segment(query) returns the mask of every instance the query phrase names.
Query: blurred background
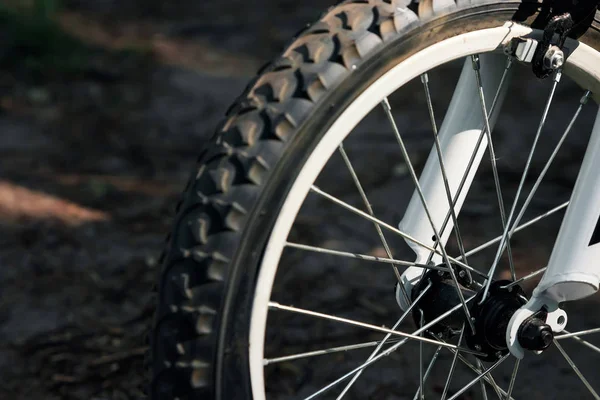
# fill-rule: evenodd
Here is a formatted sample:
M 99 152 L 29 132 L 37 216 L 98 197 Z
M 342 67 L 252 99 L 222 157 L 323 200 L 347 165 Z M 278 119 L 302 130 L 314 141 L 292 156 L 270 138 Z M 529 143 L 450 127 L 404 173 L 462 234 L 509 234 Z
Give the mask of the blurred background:
M 0 377 L 0 399 L 132 399 L 141 397 L 144 380 L 143 359 L 146 346 L 143 338 L 153 312 L 150 294 L 164 237 L 170 228 L 175 204 L 201 147 L 228 107 L 263 63 L 274 57 L 295 33 L 331 5 L 329 0 L 223 0 L 219 1 L 159 0 L 0 0 Z M 386 282 L 360 286 L 364 272 L 347 272 L 344 283 L 332 277 L 329 260 L 304 262 L 296 258 L 290 264 L 304 265 L 300 272 L 280 278 L 297 290 L 277 292 L 292 303 L 294 294 L 310 299 L 305 306 L 351 300 L 357 314 L 375 315 L 388 325 L 398 317 L 398 310 L 373 301 L 391 290 Z M 498 161 L 507 186 L 515 189 L 547 92 L 548 82 L 525 82 L 525 72 L 512 83 L 509 118 L 499 122 Z M 364 134 L 348 145 L 348 152 L 372 172 L 365 179 L 384 220 L 398 221 L 389 197 L 396 188 L 391 179 L 406 175 L 395 154 L 383 155 L 367 146 L 394 142 L 382 114 L 374 114 L 357 131 L 387 133 L 388 138 L 365 141 Z M 566 145 L 531 211 L 531 217 L 568 199 L 596 110 L 583 112 L 577 135 Z M 362 227 L 350 243 L 321 236 L 347 230 L 349 221 L 310 199 L 294 235 L 312 244 L 357 244 L 371 254 L 380 255 L 371 235 L 361 235 Z M 494 236 L 499 228 L 484 229 L 493 217 L 494 192 L 489 170 L 464 209 L 474 229 L 471 243 L 484 231 Z M 399 95 L 397 116 L 415 133 L 409 141 L 423 162 L 430 148 L 417 139 L 430 128 L 423 99 L 416 102 Z M 522 274 L 534 268 L 550 246 L 561 218 L 554 218 L 536 230 L 536 245 L 524 240 L 518 254 Z M 277 393 L 292 393 L 307 380 L 305 366 L 282 366 L 270 371 L 281 380 L 271 389 Z M 447 74 L 458 74 L 458 63 L 432 76 L 432 87 L 437 85 L 436 106 L 441 119 L 454 85 Z M 390 369 L 384 386 L 359 385 L 357 398 L 404 398 L 392 385 L 397 373 Z M 290 351 L 303 340 L 318 349 L 324 344 L 299 328 L 276 342 Z M 567 82 L 556 105 L 572 115 L 582 91 Z M 533 169 L 538 172 L 565 125 L 549 123 L 549 139 Z M 556 373 L 570 382 L 557 389 L 562 393 L 585 390 L 564 362 Z M 357 202 L 349 180 L 332 191 L 341 197 Z M 526 379 L 539 381 L 549 373 L 539 359 Z M 326 290 L 316 285 L 312 294 L 300 290 L 303 280 L 325 282 Z M 340 167 L 330 166 L 330 181 L 339 182 Z M 600 325 L 600 317 L 589 316 L 581 327 Z M 327 216 L 331 230 L 321 230 L 321 220 Z M 590 303 L 583 303 L 576 308 L 582 316 Z M 359 148 L 373 157 L 359 160 Z M 571 350 L 583 358 L 584 346 Z M 341 289 L 341 283 L 356 284 L 349 290 Z M 351 365 L 337 359 L 342 371 Z M 418 105 L 421 115 L 406 109 Z M 506 204 L 510 204 L 511 189 L 507 191 Z
M 270 59 L 301 26 L 317 17 L 328 4 L 322 1 L 287 1 L 39 0 L 0 0 L 0 372 L 0 399 L 120 399 L 139 398 L 143 374 L 144 333 L 150 317 L 149 293 L 154 281 L 155 265 L 171 223 L 172 211 L 199 150 L 230 104 L 262 63 Z

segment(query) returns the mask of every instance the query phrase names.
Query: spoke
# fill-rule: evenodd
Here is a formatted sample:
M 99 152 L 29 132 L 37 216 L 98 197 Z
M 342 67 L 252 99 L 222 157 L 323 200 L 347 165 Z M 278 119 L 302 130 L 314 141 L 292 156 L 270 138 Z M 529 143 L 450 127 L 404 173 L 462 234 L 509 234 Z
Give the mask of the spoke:
M 479 359 L 477 359 L 478 368 L 474 366 L 455 350 L 447 349 L 455 355 L 455 359 L 457 356 L 461 361 L 464 364 L 476 373 L 478 374 L 484 370 L 483 366 Z M 494 390 L 500 399 L 502 399 L 502 396 L 507 394 L 503 390 L 499 388 L 495 381 L 491 374 L 484 375 L 483 380 L 489 384 Z M 487 399 L 487 394 L 484 389 L 484 395 Z M 445 398 L 442 396 L 442 400 Z M 515 400 L 511 398 L 510 398 L 510 400 Z M 455 361 L 453 359 L 453 364 Z M 464 324 L 463 329 L 464 331 Z M 460 346 L 460 340 L 459 343 Z
M 546 271 L 547 267 L 544 267 L 527 275 L 519 279 L 504 286 L 502 286 L 503 289 L 507 289 L 512 287 L 518 284 L 533 278 L 541 274 Z
M 484 381 L 482 380 L 479 381 L 482 391 L 482 396 L 484 400 L 488 400 L 487 392 Z M 482 363 L 479 359 L 476 360 L 479 370 L 482 371 L 484 370 L 484 367 Z M 488 375 L 491 376 L 491 375 L 492 374 Z M 494 383 L 495 385 L 495 380 Z
M 478 376 L 457 392 L 448 400 L 454 400 L 461 395 L 472 386 L 481 380 L 485 375 L 489 374 L 502 363 L 511 355 L 509 353 L 501 358 L 486 370 L 479 374 Z
M 304 353 L 291 354 L 288 356 L 270 358 L 266 358 L 262 361 L 264 366 L 281 363 L 287 361 L 291 361 L 320 356 L 327 354 L 337 353 L 373 347 L 383 344 L 383 340 L 378 341 L 374 340 L 373 341 L 346 345 L 345 346 L 329 347 L 331 348 L 304 352 Z M 386 343 L 398 343 L 401 339 L 389 339 Z
M 560 335 L 554 337 L 554 339 L 558 340 L 577 336 L 581 336 L 600 332 L 600 328 L 593 328 L 595 329 L 591 329 L 570 333 L 568 333 Z
M 394 325 L 391 330 L 395 330 L 409 314 L 431 287 L 432 283 L 430 282 L 425 288 L 417 297 L 414 302 L 411 303 L 407 309 Z M 349 390 L 354 383 L 360 376 L 362 373 L 362 369 L 355 374 L 338 397 L 337 396 L 337 400 L 343 399 L 343 397 Z M 390 339 L 391 335 L 389 332 L 383 339 L 377 347 L 370 355 L 367 361 L 369 361 L 375 357 L 379 352 L 383 345 Z
M 600 353 L 600 348 L 599 348 L 591 343 L 583 339 L 578 336 L 567 336 L 577 341 L 596 352 Z M 553 338 L 555 339 L 559 339 L 566 338 L 562 335 L 558 337 Z M 562 331 L 567 332 L 568 335 L 570 333 L 569 332 L 565 330 Z M 577 334 L 577 333 L 578 332 L 574 333 Z
M 488 147 L 496 191 L 502 225 L 502 229 L 505 230 L 508 225 L 506 218 L 505 209 L 499 178 L 496 161 L 496 157 L 491 134 L 491 130 L 487 110 L 480 69 L 480 64 L 479 55 L 472 55 L 472 65 L 475 72 L 478 89 L 479 97 L 485 124 L 488 143 Z M 512 280 L 516 280 L 516 276 L 510 243 L 509 240 L 507 249 Z
M 279 357 L 267 359 L 264 359 L 263 364 L 265 366 L 278 363 L 300 359 L 307 358 L 340 352 L 344 352 L 359 349 L 377 346 L 384 341 L 369 341 L 371 342 L 357 343 L 357 344 L 341 346 L 318 350 Z M 402 339 L 395 339 L 387 341 L 393 343 L 394 343 Z
M 441 400 L 445 400 L 447 395 L 448 391 L 454 372 L 456 366 L 456 362 L 459 354 L 458 352 L 454 352 L 454 354 L 449 373 L 442 393 Z M 460 332 L 459 337 L 457 344 L 459 346 L 460 346 L 463 338 L 465 328 L 464 323 L 463 325 Z
M 513 233 L 518 232 L 555 213 L 564 209 L 569 205 L 569 200 L 549 211 L 534 218 L 514 229 Z M 471 250 L 466 253 L 467 256 L 470 256 L 479 252 L 485 249 L 498 242 L 502 239 L 502 235 L 497 237 Z M 460 257 L 456 258 L 460 260 Z
M 423 360 L 423 342 L 419 342 L 419 383 L 420 381 L 419 389 L 418 393 L 420 394 L 419 399 L 424 400 L 424 389 L 423 391 L 424 383 Z M 424 317 L 422 309 L 420 309 L 420 328 L 422 328 L 424 324 Z M 423 337 L 424 332 L 421 332 L 419 336 Z
M 498 386 L 490 373 L 489 375 L 484 375 L 483 380 L 489 384 L 496 392 L 501 394 L 498 396 L 505 396 L 508 394 Z M 459 354 L 458 357 L 461 362 L 477 374 L 480 374 L 483 368 L 479 369 L 469 362 L 466 358 Z M 456 353 L 454 350 L 450 350 L 451 352 Z M 509 397 L 510 400 L 515 400 L 511 397 Z
M 557 340 L 554 340 L 554 344 L 559 350 L 567 362 L 579 378 L 589 391 L 592 396 L 597 400 L 600 400 L 600 396 L 596 392 L 587 380 L 582 374 L 578 368 L 562 347 Z
M 522 190 L 524 186 L 538 141 L 545 124 L 550 107 L 558 84 L 562 75 L 561 71 L 557 71 L 555 74 L 551 91 L 546 103 L 535 137 L 526 162 L 525 168 L 522 174 L 521 178 L 508 218 L 506 227 L 503 231 L 503 234 L 493 263 L 490 269 L 482 297 L 480 303 L 481 303 L 486 299 L 490 285 L 493 279 L 494 273 L 502 254 L 505 244 L 507 240 L 509 231 L 508 229 L 511 223 Z
M 455 349 L 459 349 L 459 347 L 455 345 L 444 343 L 431 339 L 422 337 L 417 334 L 411 334 L 366 323 L 341 317 L 331 315 L 317 312 L 296 307 L 284 305 L 270 300 L 269 305 L 270 308 L 292 312 L 338 322 L 350 325 L 357 326 L 380 332 L 388 333 L 406 338 L 442 346 Z M 472 353 L 480 353 L 469 350 L 471 349 L 460 348 L 461 351 Z M 422 327 L 419 331 L 423 331 Z
M 310 400 L 327 391 L 347 379 L 371 365 L 380 359 L 392 353 L 407 342 L 409 338 L 406 338 L 395 344 L 376 356 L 365 362 L 336 380 L 322 388 L 308 397 L 304 400 Z M 458 304 L 413 333 L 413 335 L 418 334 L 436 324 L 461 308 L 462 304 Z M 467 303 L 473 300 L 476 296 L 473 296 L 466 300 Z M 458 348 L 458 350 L 463 351 L 468 350 L 463 348 Z M 475 353 L 475 352 L 469 350 L 468 352 Z
M 425 92 L 426 99 L 431 122 L 435 145 L 443 181 L 449 206 L 449 210 L 454 226 L 454 231 L 456 236 L 459 249 L 462 259 L 465 263 L 469 263 L 465 254 L 463 241 L 461 236 L 455 211 L 453 201 L 446 170 L 443 159 L 443 156 L 439 139 L 438 132 L 429 86 L 429 78 L 427 73 L 424 73 L 421 77 Z M 443 232 L 444 226 L 439 234 Z
M 391 125 L 401 150 L 404 159 L 426 214 L 437 242 L 441 242 L 441 237 L 435 225 L 422 190 L 417 176 L 415 172 L 403 140 L 393 117 L 391 106 L 386 96 L 381 104 Z M 473 321 L 472 322 L 469 309 L 466 303 L 455 273 L 444 246 L 440 245 L 440 250 L 444 261 L 455 285 L 456 292 L 461 302 L 466 319 L 473 333 L 475 333 L 475 329 Z
M 375 217 L 374 211 L 355 170 L 342 144 L 340 144 L 338 149 L 351 175 L 356 187 L 359 192 L 362 199 L 369 214 L 373 217 Z M 393 255 L 381 228 L 376 222 L 374 226 L 389 259 L 394 259 Z M 411 303 L 410 297 L 406 291 L 406 289 L 402 283 L 401 275 L 398 268 L 398 264 L 392 264 L 392 267 L 397 279 L 400 284 L 399 286 L 407 304 Z
M 427 379 L 428 378 L 433 367 L 441 351 L 442 347 L 438 347 L 438 348 L 432 357 L 432 358 L 425 372 L 423 380 L 423 384 Z M 419 389 L 413 398 L 413 400 L 418 400 L 420 394 L 422 393 L 420 389 Z M 424 395 L 421 397 L 424 398 Z
M 518 225 L 538 188 L 562 145 L 566 139 L 577 119 L 584 106 L 587 102 L 591 93 L 588 89 L 579 102 L 580 103 L 575 113 L 560 139 L 535 182 L 518 215 L 513 224 L 513 227 L 510 232 L 508 237 L 509 241 L 517 225 Z
M 340 251 L 307 245 L 291 242 L 286 242 L 286 247 L 318 253 L 326 254 L 336 256 L 357 259 L 382 263 L 395 264 L 410 267 L 415 267 L 445 271 L 448 270 L 444 267 L 433 266 L 405 261 L 362 254 Z
M 506 397 L 507 400 L 511 397 L 516 379 L 521 359 L 515 358 L 515 363 L 509 384 L 508 391 Z
M 466 169 L 462 177 L 455 196 L 452 203 L 452 210 L 455 207 L 465 184 L 467 178 L 475 160 L 477 153 L 473 152 Z M 491 106 L 489 115 L 492 115 L 494 111 L 509 70 L 512 65 L 512 61 L 510 57 L 508 57 L 506 66 L 502 76 Z M 483 124 L 477 143 L 475 147 L 478 150 L 485 136 L 485 124 Z M 449 211 L 446 215 L 440 231 L 444 232 L 448 222 L 449 222 L 451 215 Z M 433 252 L 428 259 L 428 263 L 432 260 Z M 437 241 L 434 247 L 437 247 Z
M 313 185 L 311 187 L 311 191 L 348 210 L 366 219 L 376 223 L 382 227 L 387 229 L 410 241 L 438 254 L 442 254 L 440 251 L 435 249 L 392 226 L 376 218 L 371 216 L 364 212 L 333 196 L 325 192 L 319 188 Z M 453 262 L 462 267 L 483 277 L 487 277 L 487 275 L 469 266 L 461 261 L 448 257 Z

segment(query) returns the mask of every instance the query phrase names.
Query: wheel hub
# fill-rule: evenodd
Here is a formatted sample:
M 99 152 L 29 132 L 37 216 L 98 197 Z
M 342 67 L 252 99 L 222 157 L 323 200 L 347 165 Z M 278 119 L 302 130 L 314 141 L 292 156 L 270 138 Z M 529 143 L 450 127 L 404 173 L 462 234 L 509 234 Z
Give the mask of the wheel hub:
M 459 288 L 465 298 L 475 297 L 470 304 L 469 310 L 475 330 L 471 330 L 466 322 L 464 313 L 456 312 L 429 328 L 427 332 L 441 339 L 447 340 L 459 334 L 464 325 L 464 335 L 467 346 L 480 353 L 479 358 L 484 361 L 494 361 L 509 353 L 506 338 L 506 334 L 511 318 L 527 301 L 525 293 L 521 287 L 507 280 L 500 280 L 492 283 L 485 301 L 481 302 L 483 290 L 477 292 L 470 288 L 472 282 L 458 271 Z M 431 322 L 460 303 L 456 285 L 448 272 L 429 270 L 413 288 L 411 295 L 413 302 L 428 287 L 427 292 L 423 294 L 413 312 L 413 317 L 417 326 Z M 553 340 L 553 333 L 551 327 L 545 323 L 547 312 L 543 309 L 525 320 L 519 329 L 518 338 L 524 349 L 540 352 L 549 347 Z
M 469 328 L 465 332 L 465 338 L 467 345 L 471 348 L 486 354 L 487 356 L 479 356 L 480 359 L 487 361 L 493 361 L 503 356 L 508 353 L 508 349 L 506 341 L 506 331 L 512 315 L 527 302 L 524 292 L 520 286 L 516 285 L 506 288 L 511 281 L 503 280 L 491 283 L 489 293 L 484 302 L 480 304 L 483 292 L 478 293 L 470 309 L 471 315 L 474 320 L 475 334 Z

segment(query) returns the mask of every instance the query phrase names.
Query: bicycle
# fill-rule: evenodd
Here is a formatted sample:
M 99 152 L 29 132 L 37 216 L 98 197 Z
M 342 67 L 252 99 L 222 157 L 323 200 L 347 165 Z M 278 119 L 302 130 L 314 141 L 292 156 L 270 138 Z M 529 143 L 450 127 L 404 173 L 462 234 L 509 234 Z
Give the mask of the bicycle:
M 412 398 L 457 399 L 464 395 L 512 399 L 521 363 L 556 348 L 591 397 L 600 397 L 563 347 L 564 339 L 572 338 L 596 352 L 600 349 L 582 337 L 600 331 L 600 327 L 567 333 L 565 302 L 586 298 L 599 290 L 600 272 L 594 263 L 600 255 L 600 118 L 593 125 L 577 178 L 568 199 L 525 222 L 533 198 L 582 112 L 600 100 L 600 1 L 554 1 L 346 0 L 325 12 L 318 22 L 301 30 L 279 58 L 263 67 L 230 109 L 213 137 L 202 151 L 178 208 L 174 226 L 162 258 L 154 329 L 151 336 L 152 399 L 263 399 L 287 392 L 292 398 L 351 397 L 356 388 L 399 368 L 397 386 L 413 384 L 406 394 Z M 508 188 L 515 201 L 507 202 L 498 165 L 495 130 L 502 106 L 511 103 L 510 80 L 515 73 L 528 79 L 542 78 L 551 85 L 516 187 Z M 330 301 L 339 311 L 327 313 L 309 307 L 310 294 L 330 292 L 345 277 L 314 279 L 311 274 L 322 273 L 321 264 L 292 255 L 327 256 L 350 269 L 364 262 L 386 267 L 369 273 L 352 287 L 387 286 L 377 300 L 394 304 L 389 313 L 370 303 L 369 322 L 382 315 L 397 315 L 389 325 L 361 321 L 340 312 L 340 302 Z M 380 156 L 367 162 L 366 169 L 394 170 L 398 194 L 388 198 L 387 221 L 370 201 L 368 192 L 378 190 L 377 184 L 365 185 L 352 153 L 345 145 L 362 120 L 374 115 L 388 124 L 383 130 L 394 140 L 396 156 Z M 378 254 L 325 247 L 318 239 L 327 226 L 318 221 L 296 221 L 305 201 L 320 207 L 327 203 L 358 219 L 335 232 L 368 232 L 380 245 Z M 467 197 L 476 187 L 478 169 L 491 181 L 498 232 L 470 250 L 458 222 Z M 522 276 L 514 250 L 518 232 L 565 212 L 547 263 Z M 567 77 L 579 85 L 581 98 L 555 146 L 535 172 L 536 147 L 546 139 L 544 133 L 560 82 Z M 395 112 L 393 95 L 405 87 L 415 96 L 404 102 L 421 102 L 430 145 L 411 152 L 411 120 Z M 432 95 L 431 72 L 457 60 L 465 60 L 441 125 L 437 96 Z M 357 343 L 298 348 L 298 333 L 310 326 L 327 339 L 344 340 L 350 327 L 377 334 Z M 315 183 L 327 168 L 336 173 L 346 171 L 356 204 L 334 193 L 341 180 L 330 190 Z M 308 224 L 314 244 L 299 243 L 295 232 Z M 305 282 L 282 266 L 281 259 L 306 271 Z M 505 386 L 491 375 L 507 365 L 512 360 Z M 291 287 L 300 291 L 300 305 L 286 303 Z M 373 133 L 359 145 L 365 154 L 379 137 Z M 279 344 L 295 351 L 291 354 L 265 355 Z M 428 384 L 442 368 L 446 377 L 437 389 Z M 291 329 L 291 333 L 267 326 L 267 318 Z M 529 297 L 522 287 L 542 278 Z M 465 383 L 457 370 L 472 374 Z M 487 260 L 479 256 L 486 249 L 493 249 Z M 361 244 L 355 239 L 343 239 L 341 244 Z M 340 375 L 333 365 L 338 364 L 347 371 Z M 384 397 L 402 396 L 389 389 Z M 277 276 L 284 288 L 273 288 Z M 319 297 L 316 307 L 329 304 Z M 362 351 L 360 360 L 349 356 Z M 414 186 L 402 193 L 407 182 Z M 444 78 L 435 85 L 450 84 Z

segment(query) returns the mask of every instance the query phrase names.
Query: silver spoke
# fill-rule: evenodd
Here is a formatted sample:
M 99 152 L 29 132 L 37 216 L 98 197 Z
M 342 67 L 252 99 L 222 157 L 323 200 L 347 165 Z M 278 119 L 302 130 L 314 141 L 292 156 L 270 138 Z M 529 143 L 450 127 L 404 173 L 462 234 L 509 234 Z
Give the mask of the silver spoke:
M 546 271 L 547 267 L 544 267 L 527 275 L 519 279 L 504 286 L 501 287 L 505 289 L 510 288 L 518 284 L 533 278 L 541 274 Z
M 441 242 L 441 237 L 435 225 L 422 190 L 403 140 L 394 119 L 390 103 L 386 97 L 381 103 L 396 137 L 398 143 L 407 167 L 409 171 L 417 192 L 419 196 L 437 242 Z M 455 285 L 456 292 L 461 302 L 465 316 L 472 332 L 475 332 L 475 328 L 471 318 L 470 312 L 466 303 L 455 273 L 448 256 L 445 250 L 444 246 L 440 246 L 441 253 L 444 261 L 448 268 L 448 271 Z
M 488 150 L 490 155 L 490 159 L 496 191 L 502 225 L 502 229 L 504 230 L 508 227 L 508 222 L 506 219 L 505 209 L 499 178 L 496 161 L 496 157 L 492 139 L 491 130 L 487 110 L 480 69 L 479 55 L 471 55 L 473 69 L 474 69 L 478 86 L 478 92 L 486 129 L 485 129 L 488 141 Z M 516 275 L 512 256 L 512 252 L 509 240 L 507 249 L 512 280 L 516 280 Z
M 509 232 L 508 239 L 509 241 L 516 227 L 520 222 L 535 194 L 558 152 L 566 139 L 577 119 L 584 106 L 587 102 L 591 93 L 588 89 L 579 102 L 580 103 L 575 113 L 560 139 L 539 175 L 513 224 L 513 228 Z
M 505 396 L 508 394 L 498 386 L 490 373 L 489 375 L 483 375 L 483 381 L 487 382 L 497 393 L 500 393 L 500 396 Z M 480 374 L 483 370 L 482 368 L 478 368 L 469 362 L 466 358 L 459 354 L 458 357 L 461 362 L 477 374 Z M 456 353 L 454 350 L 450 350 L 451 352 Z M 510 400 L 515 400 L 511 397 L 509 397 Z
M 476 157 L 477 152 L 473 152 L 466 169 L 462 177 L 455 196 L 452 203 L 452 209 L 454 208 L 461 194 Z M 491 106 L 489 115 L 492 115 L 497 103 L 500 94 L 509 71 L 512 65 L 512 61 L 510 57 L 507 58 L 507 63 L 502 76 Z M 485 136 L 485 124 L 483 124 L 475 149 L 479 148 Z M 444 232 L 451 217 L 450 210 L 446 215 L 441 228 L 441 232 Z M 433 256 L 433 252 L 428 258 L 428 262 L 430 262 Z M 436 242 L 435 247 L 437 248 L 438 243 Z
M 485 369 L 478 358 L 477 361 L 478 367 L 473 366 L 470 362 L 456 351 L 455 350 L 447 349 L 451 352 L 464 364 L 476 373 L 478 374 Z M 494 390 L 497 394 L 500 399 L 506 394 L 496 383 L 491 374 L 488 374 L 483 376 L 483 381 L 487 382 Z M 488 396 L 484 389 L 484 396 Z M 509 398 L 513 400 L 515 399 Z M 463 329 L 464 331 L 464 324 Z
M 312 184 L 311 191 L 348 210 L 368 220 L 376 223 L 382 227 L 387 229 L 412 242 L 428 250 L 441 255 L 442 253 L 432 247 L 427 245 L 394 227 L 360 210 L 337 198 L 325 192 Z M 453 262 L 482 277 L 487 277 L 487 275 L 469 266 L 463 262 L 450 257 L 447 257 Z
M 375 217 L 374 211 L 355 170 L 342 144 L 340 144 L 338 149 L 351 175 L 356 187 L 359 192 L 362 199 L 369 214 L 373 217 Z M 389 259 L 394 259 L 393 255 L 381 228 L 376 222 L 374 226 Z M 408 305 L 411 303 L 410 298 L 403 284 L 398 285 Z M 392 267 L 398 281 L 401 283 L 401 275 L 397 264 L 393 263 Z
M 554 339 L 558 340 L 577 336 L 581 336 L 600 332 L 600 328 L 593 328 L 595 329 L 591 329 L 570 333 L 568 333 L 560 335 L 554 337 Z
M 488 399 L 487 392 L 484 381 L 482 380 L 479 381 L 482 391 L 482 396 L 484 400 L 486 400 Z M 479 359 L 476 360 L 477 364 L 477 365 L 480 371 L 484 371 L 484 367 L 482 363 Z M 495 381 L 493 381 L 494 383 L 495 386 Z M 491 376 L 491 375 L 492 374 L 488 375 Z
M 414 307 L 418 304 L 419 300 L 424 296 L 431 287 L 432 283 L 430 282 L 425 288 L 410 305 L 407 309 L 394 325 L 391 330 L 395 330 L 412 311 Z M 343 397 L 349 390 L 354 383 L 360 376 L 362 374 L 362 370 L 359 370 L 354 376 L 346 386 L 337 399 L 338 400 L 342 399 Z M 367 361 L 369 361 L 375 357 L 379 352 L 384 344 L 390 339 L 391 335 L 389 332 L 383 339 L 377 347 L 370 355 Z
M 441 400 L 445 400 L 449 389 L 450 383 L 452 379 L 456 365 L 456 362 L 459 354 L 458 352 L 454 352 L 454 354 L 449 373 L 448 374 L 442 394 L 441 399 Z M 460 346 L 463 338 L 465 328 L 464 323 L 463 325 L 460 332 L 459 337 L 457 344 L 459 346 Z
M 424 384 L 429 376 L 431 371 L 432 370 L 434 365 L 437 360 L 442 348 L 443 347 L 438 347 L 431 360 L 424 374 L 423 383 Z M 419 395 L 423 394 L 421 398 L 425 398 L 423 393 L 420 388 L 412 399 L 414 400 L 418 400 Z
M 323 393 L 359 372 L 380 359 L 392 353 L 407 342 L 409 338 L 406 338 L 395 344 L 376 356 L 357 367 L 331 383 L 322 388 L 308 397 L 304 400 L 310 400 Z M 436 324 L 453 313 L 460 309 L 463 305 L 458 304 L 413 333 L 413 335 L 418 334 Z M 473 300 L 476 296 L 473 296 L 466 300 L 467 303 Z M 463 348 L 459 348 L 460 351 L 466 351 Z M 475 352 L 469 350 L 468 352 L 473 353 Z
M 457 240 L 457 242 L 462 259 L 465 263 L 469 263 L 466 256 L 463 241 L 461 236 L 455 211 L 453 201 L 446 170 L 443 159 L 443 156 L 439 139 L 438 132 L 429 86 L 429 78 L 427 73 L 421 74 L 421 80 L 423 84 L 433 133 L 435 146 L 441 171 L 449 207 L 449 211 L 454 225 L 454 230 Z M 440 234 L 442 233 L 445 227 L 442 227 Z
M 454 400 L 461 395 L 472 386 L 481 380 L 485 375 L 489 374 L 496 368 L 506 360 L 511 354 L 507 354 L 494 363 L 494 364 L 487 369 L 482 372 L 474 379 L 457 392 L 450 398 L 447 400 Z
M 561 71 L 557 71 L 555 74 L 551 91 L 545 105 L 541 120 L 539 125 L 531 148 L 526 163 L 509 215 L 506 227 L 503 231 L 502 237 L 493 263 L 488 275 L 481 300 L 481 303 L 486 299 L 495 271 L 500 259 L 506 242 L 508 238 L 509 228 L 515 212 L 521 192 L 524 186 L 538 141 L 545 124 L 549 110 L 551 104 L 558 84 L 562 75 Z
M 585 346 L 593 350 L 598 353 L 600 353 L 600 348 L 599 348 L 591 343 L 583 339 L 578 336 L 568 336 L 574 340 L 579 342 Z M 556 337 L 553 339 L 560 339 L 565 337 Z M 568 333 L 569 335 L 569 332 L 565 330 L 562 331 Z
M 515 364 L 513 370 L 509 384 L 508 391 L 506 397 L 507 400 L 511 397 L 516 379 L 521 359 L 516 358 L 515 360 Z
M 448 270 L 444 267 L 431 266 L 423 264 L 393 259 L 361 254 L 329 249 L 313 246 L 291 242 L 286 242 L 286 247 L 307 251 L 342 257 L 382 263 L 401 265 L 409 267 L 418 267 L 426 269 L 432 269 L 445 271 Z
M 557 340 L 554 340 L 554 343 L 565 359 L 579 378 L 589 391 L 592 396 L 597 400 L 600 400 L 600 396 L 596 392 L 587 380 L 583 375 L 575 364 L 562 347 Z
M 357 326 L 380 332 L 389 333 L 393 335 L 424 342 L 459 350 L 459 347 L 455 345 L 444 343 L 431 339 L 422 337 L 417 334 L 411 334 L 382 327 L 346 318 L 331 315 L 317 312 L 296 307 L 284 305 L 271 301 L 269 303 L 269 307 L 275 309 L 297 313 L 314 317 L 338 322 L 350 325 Z M 472 353 L 479 353 L 471 351 L 470 349 L 460 348 L 461 351 Z M 422 332 L 422 328 L 418 330 Z
M 530 226 L 555 213 L 564 209 L 568 206 L 569 202 L 568 201 L 550 210 L 549 211 L 534 218 L 516 228 L 513 233 L 518 232 Z M 502 235 L 501 235 L 467 252 L 466 255 L 470 256 L 479 252 L 485 249 L 498 242 L 502 239 Z M 458 256 L 457 259 L 461 259 Z
M 265 366 L 278 363 L 300 359 L 307 358 L 329 354 L 340 352 L 344 352 L 354 350 L 376 346 L 383 343 L 383 341 L 370 341 L 372 342 L 357 343 L 357 344 L 341 346 L 295 354 L 291 355 L 267 359 L 264 359 L 263 363 Z M 402 339 L 396 339 L 392 340 L 389 340 L 389 342 L 393 343 L 398 341 Z
M 424 400 L 424 393 L 423 389 L 424 385 L 423 359 L 423 342 L 419 342 L 419 383 L 420 381 L 419 389 L 418 393 L 420 394 L 420 400 Z M 420 328 L 422 328 L 424 324 L 424 317 L 422 309 L 420 309 Z M 419 336 L 423 337 L 424 333 L 422 331 Z

